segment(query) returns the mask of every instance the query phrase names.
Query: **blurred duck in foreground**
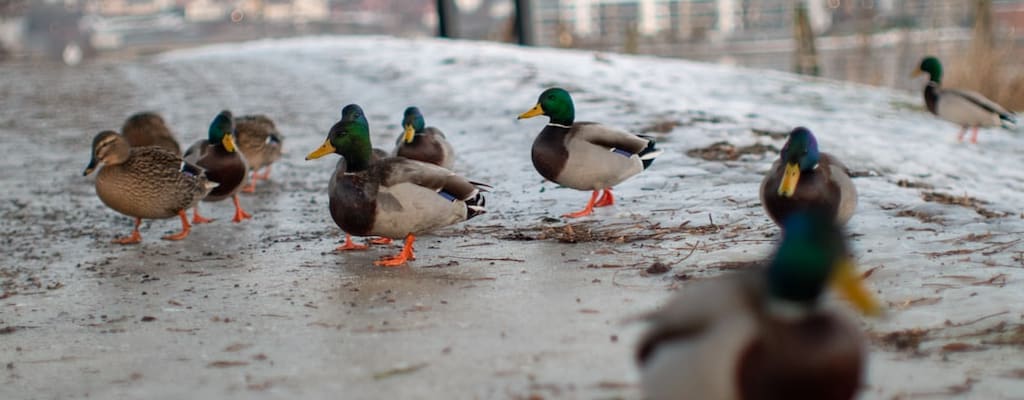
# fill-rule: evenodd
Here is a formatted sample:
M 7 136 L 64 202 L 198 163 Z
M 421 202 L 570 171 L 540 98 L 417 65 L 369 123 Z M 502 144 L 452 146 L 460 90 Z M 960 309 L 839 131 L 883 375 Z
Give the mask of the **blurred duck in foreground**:
M 230 111 L 225 110 L 218 114 L 211 123 L 208 132 L 208 139 L 202 139 L 193 144 L 186 152 L 184 158 L 206 170 L 207 177 L 219 185 L 205 197 L 204 201 L 218 201 L 231 197 L 235 207 L 235 214 L 232 220 L 237 223 L 252 216 L 241 207 L 238 196 L 248 174 L 248 165 L 243 155 L 239 152 L 233 139 L 235 127 L 234 119 Z M 200 216 L 198 206 L 194 207 L 193 222 L 197 224 L 210 222 L 213 220 Z
M 102 165 L 95 182 L 97 195 L 104 204 L 118 212 L 135 218 L 135 225 L 131 235 L 114 241 L 121 244 L 133 244 L 142 241 L 139 229 L 142 219 L 162 219 L 180 216 L 182 224 L 182 232 L 162 237 L 166 240 L 181 240 L 188 236 L 191 227 L 185 212 L 218 185 L 208 180 L 201 168 L 185 161 L 179 156 L 159 147 L 150 146 L 132 148 L 124 137 L 112 131 L 104 131 L 95 136 L 92 146 L 92 159 L 82 175 L 88 175 Z
M 661 151 L 655 148 L 654 139 L 621 131 L 593 122 L 575 122 L 574 102 L 569 93 L 562 88 L 550 88 L 541 93 L 534 108 L 519 115 L 518 120 L 543 115 L 549 117 L 549 122 L 533 142 L 531 158 L 536 170 L 546 179 L 563 186 L 579 190 L 592 190 L 591 198 L 583 210 L 562 215 L 569 218 L 583 217 L 592 214 L 593 208 L 614 205 L 612 187 L 641 172 L 650 166 Z
M 358 105 L 350 104 L 342 110 L 342 119 L 332 127 L 323 145 L 308 155 L 307 160 L 319 158 L 332 153 L 341 155 L 346 162 L 339 164 L 329 184 L 329 210 L 334 221 L 344 232 L 359 236 L 381 236 L 393 239 L 405 238 L 404 248 L 398 255 L 375 261 L 376 266 L 399 266 L 415 258 L 413 251 L 415 235 L 467 220 L 485 212 L 485 200 L 480 191 L 490 186 L 470 181 L 438 166 L 401 157 L 375 158 L 370 139 L 368 124 L 362 109 Z
M 408 107 L 404 112 L 402 126 L 404 130 L 402 135 L 396 141 L 396 145 L 392 155 L 433 164 L 451 170 L 454 162 L 454 150 L 440 129 L 433 127 L 426 127 L 424 118 L 418 107 Z
M 943 69 L 940 62 L 936 57 L 928 56 L 922 60 L 918 69 L 913 72 L 914 77 L 924 74 L 929 75 L 929 81 L 924 90 L 925 105 L 930 112 L 940 118 L 958 125 L 962 127 L 956 139 L 961 142 L 968 128 L 972 128 L 971 143 L 977 143 L 978 127 L 994 127 L 1001 126 L 1007 128 L 1013 127 L 1016 122 L 1015 116 L 1003 107 L 980 94 L 972 91 L 942 88 L 941 83 L 943 75 Z
M 770 218 L 781 226 L 788 216 L 797 211 L 813 208 L 824 210 L 830 219 L 843 226 L 852 217 L 857 205 L 857 191 L 849 175 L 849 170 L 835 157 L 827 153 L 819 152 L 817 142 L 813 134 L 807 128 L 799 127 L 791 132 L 778 160 L 774 162 L 761 184 L 760 197 L 762 204 Z
M 268 117 L 262 114 L 241 116 L 235 119 L 235 138 L 239 149 L 246 160 L 252 172 L 250 183 L 241 190 L 249 194 L 255 192 L 255 184 L 257 180 L 269 180 L 271 165 L 276 161 L 281 158 L 282 152 L 283 137 L 277 129 L 275 123 Z M 257 174 L 262 168 L 263 174 Z
M 123 125 L 121 130 L 122 134 L 128 143 L 133 147 L 158 146 L 176 155 L 181 155 L 181 149 L 179 143 L 174 137 L 164 120 L 160 115 L 154 112 L 139 112 L 127 118 Z
M 773 255 L 763 267 L 701 282 L 684 288 L 662 308 L 647 317 L 651 325 L 639 344 L 638 359 L 642 376 L 642 387 L 648 399 L 791 400 L 845 400 L 854 398 L 861 385 L 866 355 L 865 343 L 858 326 L 837 313 L 824 307 L 820 299 L 829 284 L 842 291 L 853 304 L 866 314 L 879 314 L 879 306 L 863 286 L 844 241 L 841 230 L 824 215 L 802 211 L 787 217 L 782 240 Z

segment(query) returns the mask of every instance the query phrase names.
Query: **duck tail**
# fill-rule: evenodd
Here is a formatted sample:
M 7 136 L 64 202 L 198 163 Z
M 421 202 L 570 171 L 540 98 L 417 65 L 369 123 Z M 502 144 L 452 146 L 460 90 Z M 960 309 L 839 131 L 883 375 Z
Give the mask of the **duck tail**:
M 467 220 L 482 214 L 486 213 L 485 203 L 486 203 L 485 197 L 483 196 L 482 191 L 478 189 L 473 192 L 468 198 L 464 200 L 467 208 Z
M 1000 118 L 1002 125 L 1005 129 L 1012 129 L 1016 127 L 1017 121 L 1015 114 L 1009 113 L 1000 114 Z
M 655 158 L 662 154 L 662 150 L 656 148 L 656 143 L 653 137 L 645 136 L 641 135 L 641 137 L 648 140 L 648 144 L 638 155 L 643 164 L 643 168 L 646 169 L 654 162 Z

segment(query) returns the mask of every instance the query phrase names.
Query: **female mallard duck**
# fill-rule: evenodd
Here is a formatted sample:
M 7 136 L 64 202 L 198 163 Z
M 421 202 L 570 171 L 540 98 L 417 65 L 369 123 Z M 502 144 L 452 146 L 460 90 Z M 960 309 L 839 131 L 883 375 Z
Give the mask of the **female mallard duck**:
M 167 126 L 163 118 L 158 114 L 154 112 L 139 112 L 129 117 L 124 123 L 121 131 L 123 136 L 132 147 L 157 146 L 165 149 L 176 155 L 181 155 L 181 150 L 179 144 Z
M 242 191 L 250 194 L 255 191 L 255 184 L 257 180 L 269 180 L 271 164 L 280 158 L 282 153 L 282 144 L 283 138 L 270 118 L 264 115 L 247 115 L 235 119 L 236 126 L 235 131 L 236 140 L 239 149 L 244 156 L 252 171 L 252 175 L 248 185 Z M 261 174 L 256 173 L 261 169 L 265 171 Z
M 323 145 L 308 155 L 307 160 L 319 158 L 334 152 L 344 157 L 345 163 L 339 166 L 329 184 L 329 207 L 332 218 L 344 232 L 359 236 L 381 236 L 394 239 L 405 237 L 404 249 L 398 255 L 375 261 L 376 266 L 399 266 L 414 258 L 413 249 L 415 235 L 467 220 L 483 213 L 485 200 L 479 190 L 488 186 L 469 181 L 442 167 L 400 157 L 390 157 L 374 160 L 367 121 L 361 108 L 352 103 L 343 109 L 341 120 L 332 127 Z
M 238 193 L 245 182 L 248 172 L 248 163 L 242 154 L 238 152 L 233 137 L 235 125 L 231 112 L 226 110 L 218 114 L 211 123 L 208 132 L 208 139 L 199 140 L 188 149 L 185 154 L 185 159 L 205 169 L 208 178 L 220 185 L 205 197 L 203 201 L 219 201 L 229 197 L 233 199 L 235 210 L 235 214 L 232 221 L 237 223 L 252 216 L 243 210 L 239 202 Z M 205 223 L 213 220 L 200 216 L 197 205 L 194 209 L 193 223 Z
M 173 235 L 163 236 L 164 240 L 182 240 L 190 233 L 190 227 L 186 212 L 215 187 L 216 183 L 208 181 L 202 169 L 159 147 L 131 147 L 125 138 L 112 131 L 103 131 L 95 136 L 92 146 L 92 157 L 82 176 L 87 176 L 102 164 L 102 169 L 98 172 L 95 184 L 97 195 L 104 204 L 118 212 L 136 218 L 132 235 L 113 241 L 122 244 L 132 244 L 141 242 L 139 228 L 142 219 L 161 219 L 179 216 L 182 222 L 182 231 Z
M 857 192 L 847 169 L 838 159 L 827 153 L 819 153 L 815 137 L 807 128 L 799 127 L 791 132 L 778 160 L 773 165 L 761 183 L 760 192 L 761 201 L 770 218 L 781 226 L 786 217 L 795 211 L 812 207 L 823 208 L 830 211 L 831 218 L 842 226 L 852 217 L 857 205 Z
M 590 215 L 595 207 L 614 205 L 612 187 L 648 168 L 661 151 L 655 148 L 654 139 L 613 129 L 594 122 L 574 122 L 575 117 L 573 100 L 566 90 L 559 88 L 549 88 L 541 94 L 536 105 L 530 110 L 519 115 L 518 120 L 543 115 L 551 119 L 534 141 L 532 148 L 532 162 L 536 169 L 543 177 L 560 185 L 579 190 L 592 190 L 592 195 L 584 210 L 562 216 L 572 218 Z
M 841 230 L 828 219 L 801 212 L 788 217 L 781 244 L 765 267 L 703 282 L 687 288 L 663 307 L 648 316 L 651 326 L 640 342 L 637 355 L 642 377 L 642 387 L 648 399 L 789 400 L 846 400 L 854 397 L 861 385 L 866 348 L 858 327 L 837 313 L 821 307 L 819 300 L 829 283 L 844 293 L 855 306 L 866 314 L 878 313 L 879 307 L 862 283 L 847 250 Z
M 913 72 L 915 77 L 925 73 L 929 75 L 929 81 L 924 90 L 924 98 L 927 109 L 932 113 L 940 118 L 961 126 L 957 140 L 962 141 L 967 129 L 972 128 L 971 143 L 977 143 L 977 136 L 979 127 L 991 127 L 1000 126 L 1009 127 L 1016 123 L 1014 115 L 1001 106 L 990 100 L 977 92 L 953 89 L 945 89 L 940 86 L 943 73 L 942 65 L 937 58 L 930 56 L 922 60 L 918 69 Z
M 392 155 L 429 163 L 451 170 L 454 162 L 454 151 L 442 131 L 434 127 L 425 127 L 424 117 L 417 107 L 408 107 L 404 112 L 402 124 L 404 132 L 396 141 L 395 149 Z

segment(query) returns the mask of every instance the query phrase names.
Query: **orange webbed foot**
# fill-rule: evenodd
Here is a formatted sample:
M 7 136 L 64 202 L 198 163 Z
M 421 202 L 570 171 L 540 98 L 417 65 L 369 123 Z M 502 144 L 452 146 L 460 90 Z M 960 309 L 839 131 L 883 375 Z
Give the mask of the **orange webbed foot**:
M 570 218 L 576 218 L 590 215 L 593 211 L 597 198 L 601 191 L 595 189 L 592 194 L 586 206 L 583 210 L 571 213 L 564 214 L 563 217 Z
M 256 187 L 255 183 L 256 179 L 255 180 L 255 175 L 254 173 L 253 179 L 250 180 L 248 184 L 241 189 L 241 192 L 246 193 L 255 193 L 255 187 Z
M 186 211 L 182 210 L 178 212 L 182 222 L 182 231 L 176 234 L 169 235 L 161 237 L 162 239 L 175 241 L 184 239 L 189 235 L 190 231 L 190 227 L 187 216 Z
M 383 245 L 388 245 L 392 243 L 392 239 L 384 237 L 379 237 L 371 240 L 370 239 L 370 243 L 374 244 Z
M 335 249 L 337 251 L 343 251 L 364 250 L 370 246 L 357 244 L 352 241 L 351 235 L 346 234 L 346 239 L 344 244 L 340 246 Z
M 118 244 L 135 244 L 140 243 L 142 239 L 139 230 L 141 223 L 141 218 L 136 218 L 134 228 L 132 232 L 129 236 L 115 239 L 111 242 Z
M 246 219 L 251 219 L 252 215 L 243 210 L 241 206 L 239 200 L 237 193 L 233 198 L 233 200 L 235 207 L 235 214 L 232 220 L 235 224 L 241 222 Z
M 384 258 L 374 262 L 376 266 L 395 267 L 403 265 L 410 260 L 415 260 L 415 256 L 413 252 L 413 244 L 415 240 L 415 235 L 410 234 L 406 237 L 403 249 L 398 255 Z
M 193 208 L 193 213 L 192 224 L 204 224 L 209 223 L 214 221 L 214 219 L 204 217 L 199 214 L 198 207 Z
M 604 189 L 603 193 L 599 199 L 595 202 L 594 207 L 602 207 L 614 205 L 615 203 L 614 197 L 610 189 Z

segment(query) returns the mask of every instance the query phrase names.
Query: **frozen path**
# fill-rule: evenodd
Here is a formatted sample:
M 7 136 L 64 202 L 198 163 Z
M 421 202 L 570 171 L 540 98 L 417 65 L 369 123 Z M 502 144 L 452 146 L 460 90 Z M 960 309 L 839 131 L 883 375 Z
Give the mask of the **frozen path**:
M 768 254 L 776 231 L 759 206 L 756 189 L 789 128 L 803 124 L 815 132 L 822 147 L 859 172 L 860 207 L 850 226 L 860 266 L 889 308 L 888 319 L 864 321 L 874 346 L 863 399 L 948 398 L 1008 399 L 1024 397 L 1024 136 L 1000 130 L 983 131 L 978 146 L 953 143 L 957 129 L 922 112 L 919 96 L 782 74 L 661 59 L 513 47 L 498 44 L 381 38 L 327 37 L 221 45 L 170 53 L 144 61 L 94 64 L 74 69 L 3 64 L 0 76 L 0 129 L 5 157 L 0 160 L 0 227 L 4 250 L 0 258 L 0 370 L 0 398 L 530 398 L 638 398 L 632 348 L 643 326 L 626 320 L 657 305 L 690 282 L 746 266 Z M 211 117 L 226 107 L 238 114 L 269 113 L 286 137 L 286 155 L 255 195 L 242 198 L 255 219 L 231 225 L 229 202 L 203 205 L 220 222 L 195 228 L 187 241 L 168 243 L 158 237 L 179 228 L 174 220 L 146 222 L 141 246 L 113 246 L 109 240 L 130 230 L 130 219 L 105 208 L 94 195 L 91 178 L 81 177 L 95 132 L 117 128 L 131 112 L 147 109 L 161 112 L 185 145 L 203 136 Z M 415 104 L 424 111 L 428 124 L 443 128 L 458 151 L 457 171 L 497 187 L 488 198 L 489 215 L 418 241 L 417 261 L 397 270 L 371 267 L 371 261 L 397 247 L 343 255 L 330 251 L 343 239 L 326 212 L 326 181 L 336 159 L 304 161 L 302 157 L 321 143 L 344 105 L 353 101 L 366 110 L 377 147 L 391 148 L 404 107 Z M 619 205 L 568 225 L 557 216 L 582 207 L 588 194 L 545 184 L 529 162 L 529 147 L 543 120 L 515 121 L 544 88 L 555 84 L 573 91 L 578 117 L 657 135 L 665 153 L 648 172 L 618 187 Z M 741 149 L 730 161 L 711 161 L 689 155 L 722 141 Z M 673 267 L 667 274 L 645 272 L 656 261 Z

